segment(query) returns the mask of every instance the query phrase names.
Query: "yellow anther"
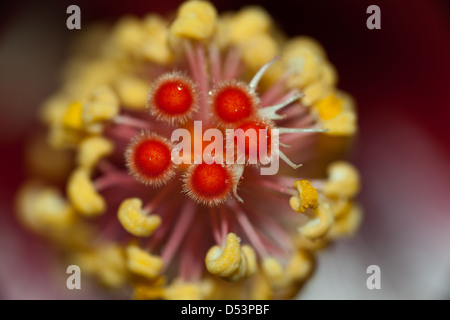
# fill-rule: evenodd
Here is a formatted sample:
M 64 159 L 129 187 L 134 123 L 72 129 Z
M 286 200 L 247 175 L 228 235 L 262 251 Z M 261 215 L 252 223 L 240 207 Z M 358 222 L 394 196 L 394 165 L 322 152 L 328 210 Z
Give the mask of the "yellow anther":
M 67 109 L 63 119 L 63 123 L 65 127 L 76 130 L 79 130 L 83 128 L 82 114 L 82 110 L 83 108 L 81 103 L 77 101 L 70 104 Z
M 169 31 L 167 27 L 167 22 L 159 16 L 155 15 L 150 15 L 145 17 L 143 21 L 143 29 L 145 38 L 143 43 L 141 45 L 141 51 L 144 58 L 152 62 L 160 64 L 165 64 L 169 63 L 173 59 L 172 54 L 170 50 L 168 41 L 169 37 Z
M 101 195 L 97 192 L 94 185 L 90 179 L 88 170 L 80 167 L 73 172 L 70 177 L 67 186 L 67 193 L 70 200 L 75 209 L 84 215 L 89 216 L 96 216 L 103 213 L 106 209 L 106 205 L 105 201 Z
M 270 35 L 266 34 L 259 34 L 241 44 L 240 48 L 242 52 L 242 57 L 246 65 L 250 70 L 255 71 L 278 55 L 279 51 L 278 45 L 274 39 Z
M 233 274 L 239 267 L 241 259 L 240 239 L 233 233 L 229 233 L 226 238 L 224 247 L 215 246 L 211 247 L 207 253 L 205 258 L 205 262 L 207 269 L 210 273 L 214 274 L 220 277 L 227 277 Z
M 350 210 L 353 205 L 352 201 L 350 201 L 346 198 L 341 198 L 335 199 L 329 198 L 329 203 L 332 211 L 334 215 L 335 219 L 338 219 Z
M 215 7 L 210 3 L 206 1 L 188 1 L 182 4 L 179 9 L 175 20 L 170 28 L 170 34 L 176 38 L 184 38 L 196 40 L 205 40 L 211 37 L 216 27 L 217 13 Z
M 342 106 L 343 102 L 342 98 L 336 96 L 336 94 L 330 94 L 330 95 L 316 103 L 316 107 L 319 115 L 322 120 L 329 120 L 335 117 L 342 112 Z
M 328 130 L 325 134 L 337 136 L 350 136 L 354 134 L 357 130 L 357 121 L 355 112 L 350 110 L 344 111 L 334 118 L 329 120 L 322 123 L 322 127 L 328 129 Z
M 48 135 L 47 140 L 49 145 L 54 148 L 59 149 L 73 149 L 79 144 L 83 137 L 83 133 L 79 131 L 72 130 L 67 128 L 62 125 L 57 124 L 50 126 Z
M 311 273 L 314 267 L 314 263 L 313 258 L 311 254 L 305 250 L 299 250 L 292 255 L 286 267 L 285 273 L 287 278 L 295 282 L 304 281 Z
M 212 286 L 210 282 L 206 280 L 199 282 L 185 282 L 179 279 L 176 279 L 168 286 L 164 289 L 164 293 L 163 298 L 170 300 L 202 300 L 207 299 L 210 295 L 212 290 Z
M 312 239 L 306 237 L 299 232 L 294 236 L 294 239 L 295 247 L 299 249 L 299 250 L 318 251 L 323 249 L 326 248 L 329 243 L 329 242 L 326 238 L 322 238 Z
M 306 106 L 311 106 L 318 101 L 326 97 L 333 92 L 333 87 L 322 81 L 316 81 L 305 86 L 303 90 L 304 94 L 305 94 L 301 99 L 302 104 Z
M 161 218 L 156 215 L 147 215 L 142 209 L 142 201 L 137 198 L 131 198 L 123 201 L 120 206 L 118 210 L 118 218 L 121 224 L 127 231 L 135 236 L 143 237 L 147 237 L 151 235 L 159 226 L 161 222 Z
M 129 278 L 129 274 L 126 265 L 126 257 L 123 248 L 116 244 L 112 243 L 107 243 L 94 248 L 81 250 L 74 252 L 70 257 L 71 262 L 79 266 L 82 272 L 97 276 L 103 285 L 113 288 L 117 288 L 126 284 L 126 283 Z
M 58 244 L 62 247 L 69 248 L 69 250 L 76 250 L 83 249 L 91 245 L 92 241 L 98 230 L 94 230 L 93 226 L 88 224 L 88 223 L 77 218 L 74 223 L 67 228 L 55 230 L 50 236 L 53 240 L 56 240 Z M 47 232 L 45 236 L 49 236 Z
M 209 293 L 209 299 L 219 300 L 230 299 L 230 297 L 233 299 L 244 299 L 248 298 L 248 292 L 243 290 L 250 282 L 253 283 L 254 277 L 248 281 L 241 281 L 235 282 L 229 281 L 225 281 L 221 278 L 215 276 L 211 276 L 207 275 L 206 278 L 210 284 L 211 290 Z
M 58 190 L 49 188 L 41 191 L 37 196 L 35 200 L 34 208 L 36 217 L 43 225 L 48 226 L 54 228 L 60 228 L 64 229 L 70 226 L 75 222 L 76 218 L 75 213 L 73 209 L 62 196 Z
M 111 59 L 96 59 L 92 61 L 85 61 L 78 63 L 78 65 L 73 67 L 74 71 L 72 71 L 73 75 L 67 77 L 67 81 L 64 87 L 64 91 L 71 97 L 75 97 L 77 100 L 83 101 L 88 98 L 95 89 L 108 84 L 109 83 L 118 76 L 122 68 L 121 64 Z
M 248 277 L 256 273 L 257 267 L 256 255 L 254 251 L 251 246 L 246 245 L 242 245 L 240 253 L 241 257 L 239 266 L 236 271 L 229 276 L 224 278 L 225 279 L 232 282 L 240 280 Z
M 57 242 L 60 247 L 72 248 L 79 248 L 85 246 L 88 238 L 90 229 L 78 219 L 76 213 L 62 196 L 59 190 L 52 188 L 46 187 L 36 182 L 29 182 L 20 188 L 17 199 L 16 208 L 20 219 L 23 224 L 34 231 L 41 234 L 47 238 Z
M 272 287 L 280 287 L 284 285 L 285 285 L 286 279 L 284 273 L 283 267 L 279 261 L 273 257 L 265 257 L 262 262 L 262 266 L 261 267 L 264 274 Z
M 45 124 L 50 125 L 62 124 L 62 122 L 67 110 L 68 101 L 68 97 L 63 94 L 55 94 L 46 100 L 42 106 L 40 113 L 40 118 Z
M 110 155 L 113 151 L 114 147 L 112 143 L 107 139 L 100 136 L 93 136 L 83 140 L 78 147 L 78 151 L 77 160 L 78 165 L 89 169 L 95 166 L 101 158 Z
M 115 93 L 107 86 L 103 86 L 94 90 L 88 98 L 86 103 L 84 104 L 83 109 L 82 118 L 87 130 L 91 132 L 98 132 L 101 130 L 101 126 L 99 126 L 102 122 L 107 121 L 113 120 L 117 115 L 119 111 L 119 101 Z
M 136 246 L 137 245 L 129 245 L 126 250 L 127 260 L 127 266 L 130 271 L 136 274 L 147 278 L 152 279 L 156 278 L 160 273 L 164 265 L 162 259 L 156 255 L 152 255 Z
M 24 185 L 19 191 L 17 199 L 17 209 L 20 219 L 25 225 L 38 232 L 47 231 L 50 229 L 64 229 L 72 225 L 76 218 L 74 212 L 56 189 L 51 188 L 47 188 L 35 182 L 31 182 Z
M 137 300 L 153 300 L 162 299 L 164 296 L 164 288 L 160 287 L 145 286 L 145 285 L 138 284 L 134 289 L 134 299 Z
M 308 208 L 316 208 L 318 204 L 318 194 L 317 189 L 313 187 L 310 181 L 305 180 L 301 180 L 294 183 L 294 187 L 296 187 L 298 191 L 298 196 L 291 197 L 289 201 L 291 208 L 295 211 L 299 213 L 304 212 Z
M 46 140 L 45 136 L 41 134 L 37 134 L 26 144 L 25 155 L 26 166 L 31 176 L 50 182 L 54 182 L 58 183 L 65 180 L 73 167 L 73 155 L 70 151 L 55 148 L 50 146 Z M 53 159 L 53 161 L 49 161 L 49 159 Z
M 214 35 L 214 39 L 212 39 L 212 43 L 213 42 L 220 48 L 225 48 L 229 46 L 230 44 L 230 39 L 229 35 L 230 35 L 231 22 L 233 21 L 234 15 L 233 13 L 224 13 L 218 17 L 216 25 L 216 29 Z
M 72 59 L 79 57 L 83 57 L 93 55 L 104 48 L 104 44 L 109 37 L 111 32 L 111 29 L 108 23 L 104 22 L 97 22 L 87 25 L 84 31 L 75 37 L 71 47 L 70 48 L 73 53 Z M 70 56 L 68 61 L 71 61 Z
M 232 44 L 237 44 L 242 43 L 249 40 L 253 37 L 260 34 L 268 33 L 272 23 L 271 18 L 265 10 L 259 7 L 251 6 L 252 7 L 247 7 L 241 10 L 234 16 L 230 22 L 229 39 Z
M 145 35 L 140 22 L 136 17 L 131 16 L 127 16 L 120 19 L 113 31 L 112 39 L 114 45 L 117 47 L 111 50 L 115 50 L 119 49 L 125 52 L 132 52 L 141 46 L 145 37 Z
M 330 197 L 339 198 L 341 197 L 348 198 L 354 197 L 360 190 L 360 179 L 359 174 L 357 170 L 354 166 L 347 162 L 339 161 L 340 162 L 335 162 L 330 165 L 327 170 L 329 175 L 328 179 L 325 183 L 323 189 L 324 194 Z
M 123 76 L 118 79 L 115 85 L 117 90 L 119 98 L 123 106 L 131 110 L 144 110 L 146 106 L 146 102 L 148 95 L 150 85 L 144 81 L 136 77 L 128 76 Z
M 315 105 L 321 125 L 328 130 L 325 134 L 339 136 L 344 136 L 353 135 L 357 129 L 357 122 L 354 103 L 351 97 L 341 92 L 336 92 L 321 100 L 318 100 Z
M 340 217 L 335 222 L 333 226 L 327 235 L 330 239 L 334 239 L 343 237 L 347 237 L 353 235 L 358 229 L 362 221 L 362 208 L 358 205 L 352 205 L 347 212 L 346 212 Z
M 96 249 L 96 260 L 97 268 L 96 272 L 103 284 L 113 288 L 119 287 L 125 284 L 127 280 L 129 275 L 127 270 L 125 253 L 122 247 L 115 244 L 110 244 Z
M 327 61 L 323 61 L 321 65 L 320 66 L 320 81 L 324 84 L 328 86 L 332 87 L 336 86 L 338 79 L 338 75 L 336 69 L 331 63 Z
M 264 276 L 262 272 L 258 272 L 253 279 L 253 284 L 251 288 L 250 297 L 250 299 L 255 300 L 269 300 L 273 298 L 273 291 L 269 284 L 268 279 Z
M 74 264 L 79 266 L 81 270 L 82 270 L 88 274 L 95 274 L 98 270 L 98 266 L 97 251 L 92 249 L 88 249 L 86 250 L 82 250 L 73 252 L 69 257 L 69 261 Z
M 245 277 L 247 270 L 247 260 L 245 255 L 241 249 L 240 256 L 240 260 L 238 268 L 230 275 L 222 278 L 231 282 L 234 282 L 242 279 Z
M 287 263 L 286 267 L 283 267 L 279 261 L 273 257 L 267 257 L 263 259 L 262 266 L 262 270 L 270 289 L 268 290 L 269 296 L 281 298 L 289 298 L 295 295 L 298 291 L 298 287 L 311 273 L 313 269 L 313 260 L 311 255 L 305 251 L 301 250 L 292 255 Z
M 139 283 L 135 286 L 134 291 L 134 298 L 137 300 L 149 300 L 162 299 L 164 296 L 164 291 L 165 279 L 163 276 L 159 276 L 155 278 L 149 283 L 147 282 L 143 283 Z
M 316 53 L 313 49 L 305 46 L 288 45 L 284 48 L 283 55 L 283 59 L 285 62 L 288 69 L 292 74 L 287 83 L 289 87 L 303 87 L 314 82 L 319 79 L 320 73 L 320 65 L 322 62 L 323 58 Z
M 315 216 L 303 226 L 299 228 L 299 232 L 304 236 L 308 238 L 313 239 L 320 238 L 326 235 L 326 234 L 330 229 L 334 221 L 334 217 L 331 211 L 330 206 L 326 203 L 319 205 L 315 211 Z
M 267 90 L 273 85 L 279 81 L 286 73 L 286 68 L 282 61 L 280 60 L 276 60 L 270 67 L 266 72 L 263 77 L 261 81 L 261 89 L 263 90 Z
M 326 53 L 321 44 L 314 39 L 310 37 L 306 36 L 299 36 L 291 39 L 287 42 L 284 48 L 284 52 L 289 54 L 294 57 L 297 55 L 293 54 L 298 51 L 301 53 L 303 48 L 309 51 L 319 58 L 324 59 L 326 58 Z
M 301 211 L 302 206 L 301 199 L 297 196 L 293 196 L 289 199 L 289 203 L 291 207 L 291 209 L 292 209 L 297 212 L 302 212 L 305 210 Z
M 241 250 L 244 254 L 247 260 L 247 266 L 246 277 L 253 275 L 257 272 L 258 268 L 256 254 L 252 247 L 248 245 L 243 245 L 241 249 Z

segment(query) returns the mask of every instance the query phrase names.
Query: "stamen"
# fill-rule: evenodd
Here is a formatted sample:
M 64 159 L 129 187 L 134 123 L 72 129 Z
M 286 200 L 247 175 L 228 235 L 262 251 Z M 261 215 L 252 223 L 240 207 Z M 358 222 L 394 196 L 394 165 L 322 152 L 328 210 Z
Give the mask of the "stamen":
M 297 187 L 298 194 L 291 197 L 289 201 L 291 208 L 295 211 L 299 213 L 303 212 L 308 208 L 317 208 L 319 201 L 319 197 L 317 189 L 313 187 L 310 181 L 306 180 L 299 180 L 294 183 L 294 187 Z
M 161 218 L 158 216 L 153 214 L 149 215 L 146 211 L 142 209 L 142 200 L 138 198 L 130 198 L 123 201 L 118 209 L 118 213 L 117 217 L 124 229 L 135 236 L 140 237 L 147 237 L 151 235 L 158 228 L 161 223 Z
M 207 66 L 205 60 L 205 54 L 203 46 L 199 43 L 196 48 L 197 59 L 198 67 L 198 74 L 199 78 L 198 80 L 200 100 L 201 111 L 203 111 L 203 116 L 207 110 L 208 96 L 208 86 L 209 86 L 208 82 L 207 69 L 206 71 Z
M 255 92 L 257 86 L 259 82 L 263 76 L 265 72 L 269 69 L 272 64 L 277 61 L 280 57 L 275 57 L 275 58 L 268 62 L 259 69 L 252 79 L 249 84 L 249 87 L 252 92 Z
M 288 187 L 284 185 L 281 185 L 275 182 L 268 179 L 261 179 L 260 183 L 259 181 L 258 183 L 262 186 L 270 190 L 281 193 L 285 195 L 290 196 L 296 195 L 296 192 L 294 188 Z
M 137 129 L 149 129 L 153 126 L 147 121 L 135 118 L 130 116 L 124 115 L 122 115 L 124 114 L 116 116 L 113 120 L 115 124 L 130 126 Z
M 106 208 L 106 201 L 99 193 L 90 179 L 90 175 L 88 170 L 84 168 L 78 168 L 70 175 L 67 187 L 67 193 L 71 202 L 77 210 L 79 212 L 86 216 L 97 216 L 105 212 Z
M 162 246 L 163 242 L 167 237 L 169 233 L 177 218 L 181 211 L 181 209 L 184 204 L 183 202 L 180 203 L 176 202 L 172 202 L 168 204 L 164 203 L 161 211 L 159 215 L 161 215 L 162 223 L 152 236 L 148 242 L 147 245 L 150 251 L 155 252 Z
M 105 159 L 101 159 L 103 160 L 100 160 L 97 167 L 100 172 L 106 175 L 106 174 L 120 170 L 115 166 L 115 165 Z
M 239 224 L 242 228 L 248 238 L 260 255 L 263 257 L 267 255 L 267 252 L 260 238 L 247 216 L 239 206 L 237 203 L 233 202 L 230 205 L 235 216 Z
M 150 279 L 155 279 L 160 273 L 163 267 L 163 263 L 160 257 L 153 255 L 137 246 L 132 244 L 126 248 L 127 262 L 127 266 L 130 271 L 136 274 L 144 277 Z
M 326 132 L 329 130 L 327 129 L 309 128 L 278 128 L 279 130 L 279 134 L 294 133 L 302 133 L 317 132 L 321 133 Z
M 179 247 L 186 234 L 190 227 L 194 217 L 196 213 L 196 208 L 192 202 L 187 202 L 184 208 L 180 213 L 179 219 L 177 220 L 176 224 L 171 233 L 172 235 L 169 239 L 161 255 L 162 259 L 164 262 L 164 269 L 167 269 L 172 259 Z
M 266 214 L 262 214 L 256 211 L 247 212 L 252 218 L 259 222 L 260 226 L 266 231 L 266 234 L 270 236 L 270 238 L 278 244 L 279 248 L 286 252 L 292 251 L 292 245 L 291 240 L 286 231 L 282 229 L 277 221 L 272 217 Z
M 220 80 L 221 82 L 221 59 L 220 52 L 216 44 L 211 44 L 209 48 L 209 57 L 211 68 L 212 81 L 213 85 L 216 85 Z
M 303 93 L 299 93 L 290 98 L 282 103 L 267 107 L 258 110 L 258 112 L 260 116 L 268 119 L 275 120 L 282 119 L 286 117 L 286 115 L 280 115 L 276 114 L 276 112 L 295 101 L 305 95 Z
M 222 240 L 222 238 L 219 227 L 218 223 L 218 219 L 217 215 L 219 214 L 215 209 L 210 207 L 208 211 L 209 213 L 212 230 L 212 231 L 216 244 L 221 244 Z
M 225 277 L 229 276 L 235 272 L 239 267 L 241 261 L 240 252 L 240 238 L 233 233 L 227 235 L 224 245 L 211 247 L 208 251 L 205 258 L 205 263 L 208 270 L 210 272 L 221 277 Z
M 280 158 L 284 161 L 290 166 L 294 169 L 296 169 L 300 168 L 303 164 L 299 164 L 297 165 L 292 162 L 281 150 L 278 150 Z
M 237 48 L 236 47 L 232 47 L 228 52 L 226 58 L 225 57 L 223 81 L 224 80 L 228 80 L 232 79 L 237 78 L 238 71 L 240 66 L 240 54 Z
M 166 186 L 163 189 L 158 191 L 155 197 L 154 197 L 143 207 L 143 211 L 148 212 L 152 212 L 166 199 L 169 194 L 173 193 L 174 185 L 170 184 Z
M 316 208 L 314 212 L 314 217 L 303 226 L 298 228 L 298 231 L 304 236 L 310 239 L 316 239 L 325 236 L 332 226 L 334 222 L 334 217 L 330 207 L 328 203 L 322 203 Z
M 197 214 L 192 224 L 192 227 L 190 231 L 190 236 L 183 243 L 181 255 L 179 262 L 179 274 L 180 278 L 186 281 L 195 281 L 200 280 L 203 272 L 203 264 L 201 260 L 197 256 L 192 254 L 191 248 L 195 248 L 201 252 L 205 244 L 202 232 L 207 227 L 205 221 Z
M 105 136 L 111 139 L 122 142 L 128 142 L 136 136 L 141 131 L 138 130 L 134 127 L 126 125 L 118 124 L 115 126 L 107 126 L 105 129 Z
M 231 230 L 230 227 L 229 217 L 230 215 L 225 212 L 226 208 L 225 206 L 220 206 L 219 208 L 221 227 L 221 234 L 222 234 L 220 243 L 222 243 L 225 239 L 226 236 L 229 232 Z
M 266 91 L 261 95 L 261 106 L 263 107 L 276 103 L 277 98 L 280 96 L 283 91 L 283 89 L 289 76 L 289 72 L 286 72 L 281 78 Z
M 77 160 L 77 165 L 90 169 L 94 168 L 102 158 L 106 157 L 113 153 L 114 147 L 113 142 L 100 136 L 93 136 L 83 140 L 78 147 Z
M 103 191 L 108 188 L 120 186 L 124 184 L 131 184 L 137 182 L 126 172 L 116 171 L 104 175 L 96 179 L 94 182 L 95 189 L 99 192 Z
M 239 184 L 239 182 L 241 178 L 245 168 L 244 169 L 244 165 L 240 165 L 236 164 L 235 166 L 234 164 L 235 179 L 236 183 L 233 186 L 233 194 L 236 199 L 240 202 L 242 203 L 244 202 L 242 198 L 237 194 L 237 188 Z
M 183 43 L 183 48 L 188 61 L 189 66 L 192 77 L 197 84 L 199 80 L 198 66 L 196 60 L 195 54 L 190 41 L 184 40 Z

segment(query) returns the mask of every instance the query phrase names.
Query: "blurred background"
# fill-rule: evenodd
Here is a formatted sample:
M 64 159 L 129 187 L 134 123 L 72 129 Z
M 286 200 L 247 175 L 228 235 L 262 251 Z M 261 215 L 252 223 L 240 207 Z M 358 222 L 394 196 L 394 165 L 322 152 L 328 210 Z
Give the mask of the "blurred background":
M 302 299 L 450 299 L 450 124 L 450 2 L 442 0 L 424 1 L 368 1 L 364 0 L 318 1 L 287 0 L 261 1 L 218 0 L 213 2 L 219 10 L 234 10 L 249 4 L 263 5 L 288 36 L 309 35 L 321 42 L 339 73 L 339 87 L 355 96 L 359 109 L 359 135 L 351 159 L 361 171 L 363 188 L 360 198 L 365 210 L 364 222 L 357 236 L 341 241 L 319 255 L 317 271 L 300 295 Z M 3 18 L 0 22 L 0 166 L 1 170 L 0 193 L 0 299 L 46 299 L 105 298 L 95 287 L 75 292 L 67 290 L 65 284 L 65 267 L 58 267 L 53 253 L 44 242 L 25 231 L 14 218 L 13 198 L 24 177 L 24 146 L 27 136 L 32 133 L 37 123 L 37 111 L 41 102 L 58 87 L 61 66 L 68 54 L 68 45 L 78 31 L 66 29 L 66 8 L 73 3 L 80 7 L 82 28 L 92 21 L 100 20 L 113 21 L 125 13 L 141 16 L 150 11 L 169 13 L 175 10 L 181 1 L 87 1 L 44 1 L 19 0 L 2 5 Z M 381 269 L 381 290 L 368 290 L 366 285 L 368 265 L 378 265 Z M 381 8 L 381 30 L 367 30 L 367 7 L 374 4 Z

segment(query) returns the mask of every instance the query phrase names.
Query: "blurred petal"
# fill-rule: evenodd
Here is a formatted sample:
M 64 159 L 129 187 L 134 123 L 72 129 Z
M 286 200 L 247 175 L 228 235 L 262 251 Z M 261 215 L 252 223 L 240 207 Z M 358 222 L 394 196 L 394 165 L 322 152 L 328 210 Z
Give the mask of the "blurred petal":
M 350 240 L 339 243 L 332 249 L 319 256 L 317 273 L 300 297 L 307 299 L 448 299 L 448 280 L 450 276 L 450 252 L 447 247 L 450 242 L 450 202 L 446 194 L 450 187 L 449 161 L 442 149 L 431 136 L 413 121 L 407 121 L 398 115 L 393 115 L 387 120 L 375 116 L 373 123 L 388 122 L 381 132 L 373 125 L 364 129 L 368 133 L 358 151 L 359 168 L 363 171 L 363 189 L 362 200 L 365 205 L 365 220 L 359 235 Z M 369 290 L 366 286 L 366 281 L 370 274 L 365 273 L 369 265 L 378 265 L 381 269 L 381 290 Z

